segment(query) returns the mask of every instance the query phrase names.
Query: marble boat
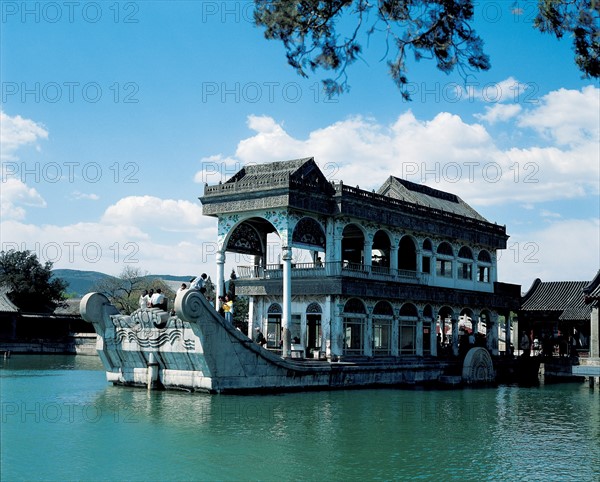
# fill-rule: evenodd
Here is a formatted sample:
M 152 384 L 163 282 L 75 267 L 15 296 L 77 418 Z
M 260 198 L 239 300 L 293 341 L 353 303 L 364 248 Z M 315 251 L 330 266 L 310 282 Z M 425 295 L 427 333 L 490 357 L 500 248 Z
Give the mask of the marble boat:
M 109 381 L 117 384 L 155 386 L 222 393 L 240 391 L 325 389 L 329 388 L 426 384 L 444 380 L 455 384 L 494 381 L 493 362 L 510 339 L 511 316 L 520 306 L 520 286 L 497 281 L 497 255 L 507 244 L 506 228 L 485 219 L 457 195 L 391 176 L 375 192 L 328 180 L 312 157 L 294 160 L 246 166 L 225 182 L 205 186 L 202 198 L 203 214 L 217 218 L 216 263 L 216 297 L 226 294 L 224 270 L 227 254 L 242 256 L 253 264 L 236 267 L 235 295 L 248 298 L 247 333 L 254 334 L 256 327 L 266 335 L 267 348 L 259 346 L 216 312 L 215 306 L 199 292 L 186 291 L 175 299 L 175 315 L 156 309 L 139 310 L 125 317 L 102 294 L 90 293 L 81 302 L 82 317 L 93 323 L 99 336 L 97 349 L 106 367 Z M 469 334 L 477 340 L 469 353 L 464 347 Z

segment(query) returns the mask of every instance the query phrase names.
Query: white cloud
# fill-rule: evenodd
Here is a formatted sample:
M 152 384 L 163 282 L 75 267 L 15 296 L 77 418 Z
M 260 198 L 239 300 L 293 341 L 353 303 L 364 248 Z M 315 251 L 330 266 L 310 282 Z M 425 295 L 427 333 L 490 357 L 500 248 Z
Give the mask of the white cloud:
M 48 139 L 48 133 L 43 126 L 29 119 L 26 119 L 18 115 L 12 117 L 0 110 L 0 148 L 2 160 L 13 160 L 15 151 L 27 144 L 34 144 L 38 139 Z
M 593 86 L 587 86 L 580 91 L 563 89 L 551 92 L 542 98 L 539 106 L 524 113 L 519 122 L 520 126 L 532 128 L 560 146 L 570 146 L 575 147 L 595 143 L 595 152 L 598 156 L 598 146 L 600 135 L 600 89 Z
M 357 116 L 314 130 L 304 139 L 296 139 L 271 117 L 249 116 L 248 125 L 255 134 L 238 142 L 234 158 L 215 156 L 207 159 L 214 163 L 222 162 L 231 176 L 244 164 L 314 156 L 327 178 L 366 189 L 377 189 L 390 174 L 457 194 L 475 205 L 505 204 L 509 202 L 534 203 L 552 200 L 571 199 L 598 193 L 600 170 L 599 138 L 597 101 L 599 89 L 589 87 L 580 91 L 556 91 L 546 95 L 541 103 L 526 106 L 497 104 L 478 117 L 486 121 L 505 120 L 493 135 L 483 124 L 466 122 L 458 116 L 443 111 L 430 120 L 417 119 L 411 111 L 402 114 L 391 124 L 383 125 L 371 118 Z M 512 138 L 516 131 L 523 145 L 502 147 L 497 139 Z M 557 121 L 565 117 L 572 125 L 564 128 Z M 205 168 L 195 177 L 207 179 L 207 172 Z M 530 126 L 544 137 L 531 136 Z M 548 143 L 548 131 L 555 140 L 556 144 Z M 516 81 L 509 79 L 502 85 L 507 85 Z
M 28 187 L 25 183 L 15 178 L 3 178 L 1 182 L 0 208 L 0 212 L 2 219 L 7 220 L 9 219 L 20 220 L 24 219 L 26 215 L 25 207 L 46 207 L 46 202 L 38 192 L 33 188 Z
M 189 275 L 200 272 L 215 273 L 214 255 L 217 249 L 216 220 L 205 216 L 201 220 L 181 214 L 190 207 L 186 201 L 165 200 L 148 197 L 144 198 L 126 198 L 109 207 L 98 222 L 84 222 L 67 225 L 35 225 L 2 218 L 0 229 L 2 236 L 0 249 L 30 250 L 36 253 L 42 262 L 51 261 L 55 268 L 90 270 L 116 275 L 121 272 L 125 265 L 132 265 L 154 274 L 172 274 Z M 169 219 L 172 215 L 176 217 L 177 229 L 169 230 Z M 136 216 L 140 211 L 132 208 L 147 209 L 150 216 Z
M 594 277 L 600 265 L 600 221 L 596 219 L 559 219 L 542 229 L 526 233 L 513 232 L 509 240 L 507 249 L 501 252 L 498 264 L 498 279 L 503 281 L 521 284 L 524 292 L 537 277 L 545 281 L 570 280 L 568 281 L 590 280 Z
M 496 104 L 492 106 L 485 106 L 485 114 L 476 114 L 475 117 L 480 120 L 493 124 L 510 120 L 521 112 L 522 108 L 519 104 Z
M 163 199 L 152 196 L 130 196 L 121 199 L 115 204 L 108 207 L 102 217 L 102 222 L 111 225 L 124 225 L 140 227 L 153 226 L 159 227 L 164 230 L 175 231 L 187 231 L 201 227 L 206 223 L 207 218 L 202 215 L 202 209 L 200 204 L 182 200 Z
M 100 199 L 99 195 L 92 193 L 83 193 L 78 191 L 74 191 L 71 195 L 72 198 L 76 200 L 93 200 L 95 201 Z
M 516 102 L 532 100 L 536 86 L 521 82 L 511 76 L 506 79 L 496 83 L 492 82 L 481 85 L 478 83 L 468 83 L 466 87 L 458 86 L 461 91 L 457 94 L 457 98 L 467 101 L 478 100 L 487 103 Z
M 225 157 L 221 155 L 215 155 L 204 157 L 200 160 L 201 169 L 194 175 L 194 182 L 198 183 L 211 185 L 226 181 L 228 179 L 242 168 L 243 164 L 239 160 L 229 157 Z

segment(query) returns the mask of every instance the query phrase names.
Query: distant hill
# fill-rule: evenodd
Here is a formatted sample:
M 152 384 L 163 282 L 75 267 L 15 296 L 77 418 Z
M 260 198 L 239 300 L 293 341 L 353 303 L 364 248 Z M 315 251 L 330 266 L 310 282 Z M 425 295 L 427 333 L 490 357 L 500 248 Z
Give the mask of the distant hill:
M 66 269 L 55 269 L 52 272 L 55 277 L 62 279 L 69 284 L 65 292 L 76 297 L 81 297 L 92 290 L 95 285 L 102 280 L 113 277 L 104 273 L 93 271 L 85 271 Z M 177 288 L 177 283 L 188 282 L 194 276 L 153 275 L 146 275 L 150 285 L 152 279 L 161 279 L 167 282 L 173 282 Z
M 72 294 L 76 297 L 81 297 L 92 290 L 93 286 L 103 279 L 112 278 L 112 276 L 99 272 L 93 271 L 85 271 L 66 269 L 57 269 L 52 270 L 53 276 L 62 279 L 69 284 L 66 290 L 67 294 Z

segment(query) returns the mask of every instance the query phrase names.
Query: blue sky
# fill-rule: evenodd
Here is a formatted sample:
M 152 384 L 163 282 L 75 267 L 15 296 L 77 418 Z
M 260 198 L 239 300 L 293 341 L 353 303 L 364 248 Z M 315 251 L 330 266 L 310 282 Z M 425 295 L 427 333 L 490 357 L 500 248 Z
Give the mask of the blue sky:
M 283 46 L 267 39 L 251 22 L 252 3 L 231 1 L 55 2 L 1 2 L 2 165 L 0 238 L 3 249 L 31 249 L 58 268 L 87 269 L 117 274 L 129 263 L 151 273 L 192 274 L 205 271 L 215 276 L 216 220 L 201 215 L 203 184 L 225 180 L 245 164 L 313 156 L 328 177 L 367 189 L 377 189 L 391 174 L 458 194 L 490 221 L 505 224 L 511 237 L 499 263 L 499 280 L 523 285 L 525 291 L 538 276 L 544 280 L 591 280 L 600 266 L 600 146 L 599 82 L 582 78 L 574 63 L 570 39 L 559 41 L 532 29 L 532 2 L 520 2 L 522 14 L 514 14 L 514 1 L 478 1 L 475 25 L 491 58 L 492 70 L 470 76 L 467 85 L 458 73 L 442 74 L 428 61 L 408 63 L 413 102 L 404 101 L 387 74 L 382 37 L 372 37 L 361 60 L 348 69 L 350 92 L 330 101 L 321 93 L 318 74 L 303 80 L 286 63 Z M 246 264 L 230 256 L 228 265 Z

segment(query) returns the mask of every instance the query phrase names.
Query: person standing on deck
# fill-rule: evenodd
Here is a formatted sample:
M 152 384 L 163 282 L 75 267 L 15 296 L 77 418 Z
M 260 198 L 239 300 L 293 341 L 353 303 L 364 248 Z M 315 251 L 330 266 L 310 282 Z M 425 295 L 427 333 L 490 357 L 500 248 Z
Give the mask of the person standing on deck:
M 228 293 L 225 297 L 225 302 L 223 305 L 224 315 L 225 313 L 225 318 L 228 322 L 233 323 L 233 315 L 234 311 L 233 304 L 233 300 L 232 298 Z

